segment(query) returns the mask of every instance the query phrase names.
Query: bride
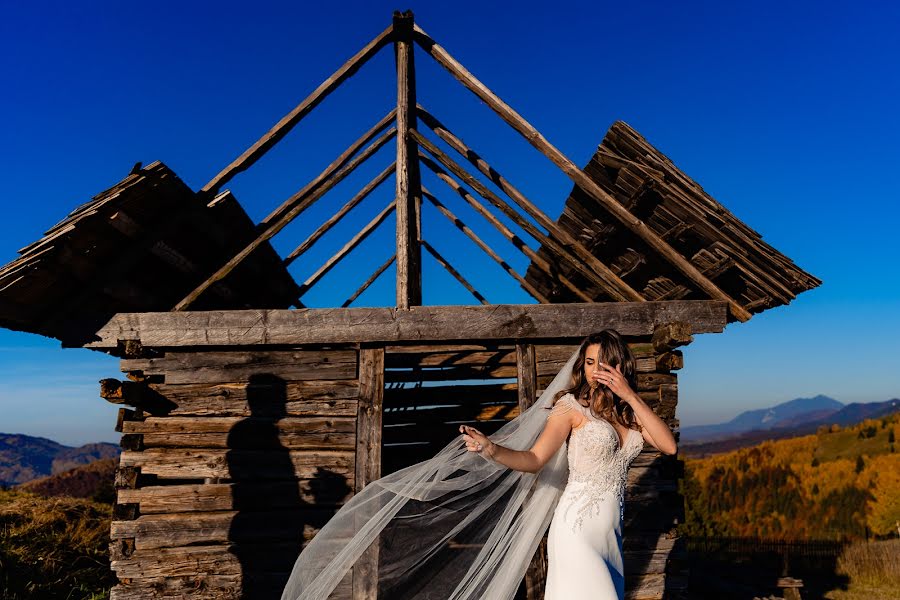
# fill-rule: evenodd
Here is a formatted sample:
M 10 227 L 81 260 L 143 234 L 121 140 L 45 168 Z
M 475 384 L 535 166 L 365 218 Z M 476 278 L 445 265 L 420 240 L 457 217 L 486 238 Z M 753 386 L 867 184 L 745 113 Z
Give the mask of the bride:
M 622 557 L 622 509 L 627 470 L 646 442 L 669 455 L 678 450 L 671 430 L 636 393 L 635 359 L 621 337 L 613 328 L 587 336 L 532 407 L 488 437 L 468 425 L 459 427 L 462 434 L 432 458 L 373 481 L 346 503 L 299 554 L 281 600 L 317 600 L 347 596 L 351 587 L 385 599 L 512 599 L 549 524 L 546 600 L 620 600 L 624 598 L 624 573 Z

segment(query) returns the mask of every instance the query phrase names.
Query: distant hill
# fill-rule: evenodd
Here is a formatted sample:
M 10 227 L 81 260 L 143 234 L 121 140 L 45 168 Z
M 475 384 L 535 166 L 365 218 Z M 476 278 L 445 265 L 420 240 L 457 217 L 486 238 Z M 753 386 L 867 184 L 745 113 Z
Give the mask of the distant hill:
M 20 434 L 0 434 L 0 486 L 12 486 L 57 473 L 104 458 L 116 458 L 120 451 L 118 446 L 108 443 L 87 444 L 79 447 L 69 447 L 48 439 Z
M 114 458 L 104 458 L 87 464 L 78 466 L 69 470 L 37 479 L 18 485 L 15 489 L 47 497 L 56 496 L 65 496 L 77 498 L 87 498 L 110 503 L 115 500 L 114 482 L 115 472 L 118 461 Z
M 680 445 L 683 454 L 690 456 L 700 456 L 730 451 L 755 445 L 765 440 L 774 440 L 790 438 L 815 433 L 819 427 L 836 424 L 843 427 L 855 425 L 867 419 L 879 418 L 900 412 L 900 399 L 895 398 L 884 402 L 862 403 L 853 403 L 841 406 L 839 410 L 821 412 L 811 411 L 776 420 L 774 426 L 730 433 L 709 434 L 707 438 L 702 435 L 692 438 L 682 430 Z M 823 395 L 816 398 L 828 398 Z

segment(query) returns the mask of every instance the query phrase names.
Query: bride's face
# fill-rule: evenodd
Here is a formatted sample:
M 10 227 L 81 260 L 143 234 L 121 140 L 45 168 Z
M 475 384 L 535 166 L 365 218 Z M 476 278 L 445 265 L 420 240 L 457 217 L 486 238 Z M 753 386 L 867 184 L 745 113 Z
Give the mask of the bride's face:
M 600 358 L 599 354 L 600 348 L 600 344 L 591 344 L 586 348 L 584 365 L 583 370 L 584 380 L 589 382 L 591 388 L 597 387 L 598 383 L 594 377 L 595 373 L 600 373 L 603 369 L 599 366 Z

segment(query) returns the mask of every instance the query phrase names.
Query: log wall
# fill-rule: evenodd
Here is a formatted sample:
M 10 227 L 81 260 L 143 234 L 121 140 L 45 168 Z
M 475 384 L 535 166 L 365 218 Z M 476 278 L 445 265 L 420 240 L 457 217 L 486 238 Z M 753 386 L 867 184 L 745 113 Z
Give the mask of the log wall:
M 108 400 L 132 406 L 119 411 L 123 451 L 117 476 L 118 499 L 111 534 L 112 566 L 119 580 L 111 598 L 278 598 L 299 550 L 363 483 L 429 457 L 457 436 L 459 423 L 470 423 L 489 434 L 533 402 L 577 346 L 525 343 L 517 345 L 392 346 L 356 349 L 205 350 L 189 349 L 159 353 L 137 346 L 137 357 L 123 359 L 124 381 L 104 380 L 101 393 Z M 676 597 L 682 581 L 672 530 L 683 505 L 677 491 L 678 461 L 646 449 L 632 465 L 625 507 L 625 554 L 628 598 Z M 671 333 L 629 341 L 638 361 L 638 394 L 676 429 L 677 379 L 671 371 L 681 367 L 678 336 Z M 375 598 L 371 575 L 378 556 L 373 554 L 367 572 L 347 577 L 334 597 Z M 521 598 L 542 598 L 546 559 L 543 545 L 520 591 Z

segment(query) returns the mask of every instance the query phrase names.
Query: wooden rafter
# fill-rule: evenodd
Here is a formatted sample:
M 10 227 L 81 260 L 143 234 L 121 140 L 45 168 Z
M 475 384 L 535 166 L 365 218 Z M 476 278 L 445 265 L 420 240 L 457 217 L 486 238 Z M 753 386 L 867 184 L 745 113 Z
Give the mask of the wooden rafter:
M 492 249 L 484 242 L 460 219 L 423 186 L 422 191 L 423 195 L 434 205 L 437 210 L 466 235 L 483 251 L 496 262 L 511 276 L 518 281 L 527 292 L 540 302 L 549 304 L 549 300 L 529 283 Z
M 518 249 L 530 259 L 536 266 L 542 270 L 552 279 L 558 280 L 583 301 L 590 302 L 594 300 L 561 273 L 552 265 L 532 249 L 520 238 L 490 212 L 456 180 L 427 158 L 420 155 L 421 160 L 431 164 L 426 164 L 436 175 L 489 222 Z M 575 265 L 580 266 L 581 262 Z
M 97 339 L 84 346 L 114 351 L 127 340 L 140 340 L 144 347 L 225 346 L 398 342 L 423 344 L 432 342 L 470 340 L 489 340 L 493 343 L 528 339 L 581 340 L 586 332 L 612 327 L 625 336 L 651 336 L 657 323 L 689 322 L 692 334 L 722 332 L 727 322 L 727 304 L 721 301 L 705 300 L 671 301 L 572 303 L 561 304 L 414 306 L 402 311 L 392 307 L 169 312 L 149 313 L 119 313 L 96 332 Z
M 419 242 L 435 259 L 440 264 L 455 278 L 482 304 L 489 305 L 489 301 L 468 282 L 457 269 L 456 269 L 432 246 L 425 239 L 420 239 Z
M 536 227 L 523 217 L 512 207 L 489 189 L 433 144 L 416 132 L 420 147 L 423 148 L 456 176 L 505 214 L 518 225 L 540 242 L 574 265 L 579 272 L 596 285 L 608 292 L 615 300 L 629 301 L 625 295 L 598 274 L 590 265 L 596 263 L 603 264 L 585 249 L 587 261 L 581 261 L 582 252 L 575 256 L 566 248 L 576 249 L 580 244 L 554 224 L 549 233 L 559 233 L 563 240 L 570 239 L 574 243 L 566 244 L 540 232 Z M 445 181 L 446 174 L 440 167 L 427 157 L 420 156 L 421 161 Z M 642 297 L 623 282 L 626 291 L 630 290 L 633 301 Z
M 345 63 L 263 136 L 202 188 L 203 192 L 213 195 L 238 173 L 244 171 L 257 161 L 265 152 L 290 132 L 297 123 L 336 88 L 352 75 L 384 46 L 390 42 L 394 29 L 392 24 L 383 31 Z
M 288 266 L 304 253 L 319 239 L 344 217 L 349 211 L 356 206 L 381 184 L 385 181 L 395 168 L 395 163 L 392 163 L 368 183 L 335 214 L 327 220 L 288 255 L 284 260 L 284 265 Z
M 172 311 L 183 311 L 207 289 L 215 282 L 225 278 L 242 260 L 248 256 L 257 248 L 276 234 L 295 218 L 351 173 L 356 167 L 367 159 L 391 139 L 396 131 L 392 128 L 381 136 L 357 156 L 317 187 L 304 196 L 293 195 L 297 200 L 291 209 L 276 221 L 269 224 L 258 237 L 224 265 L 174 307 Z
M 348 254 L 363 241 L 395 210 L 396 204 L 396 199 L 389 204 L 367 224 L 333 256 L 302 284 L 298 296 L 298 300 L 316 283 L 335 266 Z
M 705 276 L 666 242 L 607 193 L 560 151 L 542 136 L 535 128 L 491 91 L 418 26 L 415 26 L 415 41 L 443 67 L 498 114 L 501 118 L 555 164 L 586 193 L 603 206 L 624 225 L 657 251 L 686 276 L 712 297 L 726 301 L 735 318 L 746 322 L 752 315 Z
M 396 259 L 396 254 L 394 254 L 377 269 L 342 305 L 343 308 L 349 307 L 351 303 L 362 294 Z

